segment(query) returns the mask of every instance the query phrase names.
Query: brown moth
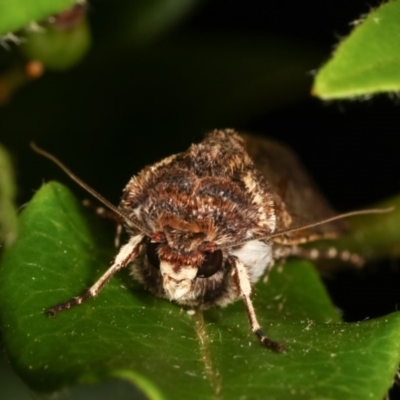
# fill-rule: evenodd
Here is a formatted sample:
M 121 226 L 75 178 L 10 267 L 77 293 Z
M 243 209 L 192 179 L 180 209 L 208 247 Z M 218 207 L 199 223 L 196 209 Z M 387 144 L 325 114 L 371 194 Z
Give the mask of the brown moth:
M 48 309 L 48 315 L 52 316 L 97 295 L 110 278 L 120 269 L 130 266 L 133 277 L 144 285 L 150 292 L 186 307 L 197 309 L 206 309 L 215 305 L 225 306 L 240 298 L 244 301 L 251 329 L 265 346 L 281 352 L 285 346 L 268 338 L 262 331 L 251 300 L 252 287 L 277 261 L 292 255 L 313 258 L 319 256 L 318 252 L 302 249 L 299 244 L 319 239 L 336 237 L 344 231 L 341 218 L 359 213 L 386 211 L 382 210 L 370 210 L 344 214 L 336 217 L 324 198 L 320 195 L 292 152 L 278 143 L 247 135 L 240 135 L 232 129 L 212 131 L 200 144 L 194 144 L 185 152 L 170 156 L 155 164 L 146 167 L 128 182 L 119 205 L 115 207 L 78 178 L 54 157 L 33 145 L 36 151 L 54 161 L 78 183 L 119 216 L 129 235 L 129 241 L 121 247 L 109 269 L 84 294 Z M 336 257 L 342 256 L 332 248 L 325 256 Z M 359 256 L 346 254 L 355 263 L 360 261 Z

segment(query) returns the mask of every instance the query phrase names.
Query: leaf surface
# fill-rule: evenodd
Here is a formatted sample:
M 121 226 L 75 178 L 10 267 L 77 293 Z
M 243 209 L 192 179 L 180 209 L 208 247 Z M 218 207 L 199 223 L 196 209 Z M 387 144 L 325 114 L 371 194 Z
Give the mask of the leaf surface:
M 97 279 L 106 268 L 115 251 L 112 247 L 112 238 L 101 222 L 94 218 L 89 218 L 66 188 L 56 183 L 49 183 L 39 190 L 20 217 L 20 234 L 16 242 L 4 252 L 0 272 L 0 321 L 7 353 L 16 371 L 31 388 L 38 391 L 52 391 L 82 383 L 96 383 L 108 378 L 121 378 L 136 385 L 151 399 L 191 398 L 196 399 L 248 398 L 287 399 L 290 394 L 297 398 L 352 399 L 381 399 L 392 383 L 400 358 L 400 314 L 396 313 L 380 319 L 351 324 L 342 323 L 312 266 L 304 261 L 292 261 L 282 269 L 274 268 L 268 283 L 258 282 L 254 302 L 261 323 L 268 336 L 287 345 L 287 353 L 277 354 L 261 347 L 249 329 L 244 306 L 240 301 L 223 309 L 216 308 L 201 314 L 190 315 L 176 305 L 154 297 L 132 281 L 126 271 L 114 276 L 98 297 L 49 320 L 43 312 L 51 306 L 78 294 Z

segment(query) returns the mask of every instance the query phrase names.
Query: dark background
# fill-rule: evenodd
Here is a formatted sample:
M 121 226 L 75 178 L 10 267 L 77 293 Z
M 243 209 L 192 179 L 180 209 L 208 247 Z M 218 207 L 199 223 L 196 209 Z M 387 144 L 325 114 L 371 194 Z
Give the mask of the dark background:
M 363 208 L 399 193 L 398 155 L 399 143 L 398 127 L 399 101 L 386 95 L 365 99 L 327 102 L 311 97 L 312 71 L 318 68 L 327 60 L 338 41 L 352 30 L 350 23 L 380 4 L 360 1 L 340 2 L 330 0 L 301 2 L 289 1 L 271 2 L 252 0 L 244 2 L 236 0 L 204 2 L 172 29 L 143 45 L 135 46 L 123 41 L 117 27 L 124 14 L 125 1 L 116 2 L 92 1 L 88 14 L 93 31 L 93 47 L 79 66 L 64 73 L 50 72 L 40 79 L 19 90 L 0 111 L 0 141 L 10 149 L 15 164 L 19 187 L 18 202 L 24 204 L 44 180 L 56 179 L 76 188 L 55 166 L 29 151 L 28 144 L 32 139 L 61 158 L 81 177 L 113 202 L 117 204 L 122 189 L 131 176 L 143 166 L 175 152 L 184 150 L 191 142 L 200 140 L 204 133 L 214 128 L 232 127 L 273 137 L 287 144 L 296 151 L 322 191 L 339 212 Z M 357 321 L 382 315 L 396 310 L 400 297 L 400 277 L 397 260 L 372 263 L 363 272 L 343 271 L 326 281 L 331 296 L 347 321 Z M 224 99 L 224 90 L 214 76 L 219 76 L 218 37 L 225 36 L 232 62 L 225 74 L 233 72 L 240 87 L 246 88 L 246 80 L 253 83 L 251 71 L 265 70 L 268 76 L 268 60 L 278 65 L 277 70 L 287 68 L 280 54 L 276 59 L 268 44 L 278 39 L 277 54 L 293 52 L 293 48 L 299 48 L 299 65 L 292 80 L 287 83 L 287 75 L 272 75 L 264 95 L 260 95 L 256 85 L 254 99 L 246 92 L 249 101 L 244 101 L 230 111 L 229 94 Z M 250 57 L 251 69 L 247 64 L 246 42 L 250 52 L 256 42 L 254 56 Z M 189 78 L 183 76 L 181 65 L 190 65 Z M 76 189 L 78 196 L 85 198 L 85 194 Z M 264 41 L 266 45 L 266 53 L 261 55 Z M 201 60 L 196 69 L 195 56 Z M 186 46 L 175 45 L 183 40 Z M 208 53 L 208 46 L 216 46 Z

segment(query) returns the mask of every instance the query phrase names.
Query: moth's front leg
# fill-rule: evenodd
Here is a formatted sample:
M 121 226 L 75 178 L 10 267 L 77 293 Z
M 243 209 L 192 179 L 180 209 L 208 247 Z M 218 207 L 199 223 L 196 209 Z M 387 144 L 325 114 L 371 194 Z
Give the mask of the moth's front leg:
M 121 247 L 111 266 L 90 288 L 80 295 L 66 302 L 61 303 L 52 307 L 47 312 L 47 316 L 52 317 L 61 311 L 69 309 L 74 306 L 80 305 L 87 299 L 97 296 L 101 290 L 110 279 L 116 272 L 130 264 L 138 255 L 140 252 L 141 245 L 143 241 L 143 235 L 139 234 L 131 238 L 128 243 Z
M 256 334 L 261 343 L 274 351 L 281 352 L 285 351 L 285 346 L 282 344 L 268 338 L 263 332 L 257 319 L 254 307 L 251 298 L 252 289 L 249 275 L 245 266 L 238 257 L 230 256 L 229 261 L 233 268 L 233 273 L 234 279 L 237 289 L 245 304 L 248 317 L 252 332 Z

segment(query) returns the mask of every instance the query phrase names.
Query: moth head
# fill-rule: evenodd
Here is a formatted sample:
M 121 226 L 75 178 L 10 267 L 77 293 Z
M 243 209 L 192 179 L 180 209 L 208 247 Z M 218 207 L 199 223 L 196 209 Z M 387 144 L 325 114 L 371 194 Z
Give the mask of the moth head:
M 173 247 L 167 242 L 165 233 L 157 232 L 152 238 L 145 238 L 145 251 L 146 255 L 145 266 L 154 274 L 159 274 L 164 292 L 165 297 L 171 300 L 180 301 L 189 301 L 194 300 L 195 293 L 194 286 L 209 278 L 218 281 L 224 274 L 224 258 L 223 251 L 215 247 L 212 243 L 202 242 L 195 248 L 191 242 L 186 248 L 193 248 L 189 251 L 183 251 L 180 245 L 178 249 Z M 182 233 L 186 237 L 186 241 L 190 241 L 190 235 Z M 200 235 L 196 235 L 194 242 L 198 242 Z M 143 273 L 143 266 L 139 266 L 140 273 Z

